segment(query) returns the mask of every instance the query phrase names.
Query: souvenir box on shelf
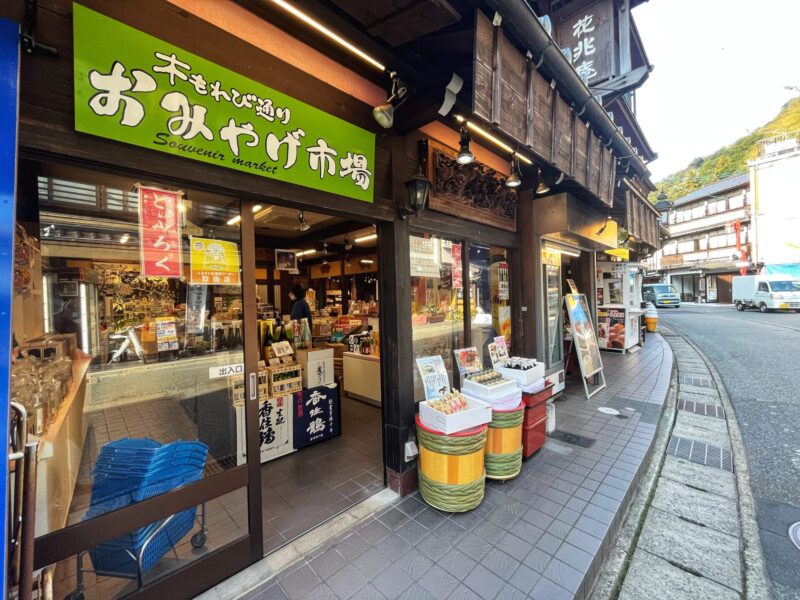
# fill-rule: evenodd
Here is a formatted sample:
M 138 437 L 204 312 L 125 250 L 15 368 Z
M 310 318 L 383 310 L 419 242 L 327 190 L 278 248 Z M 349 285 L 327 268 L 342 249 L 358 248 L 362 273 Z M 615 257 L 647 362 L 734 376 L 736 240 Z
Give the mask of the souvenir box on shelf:
M 516 380 L 504 378 L 502 374 L 495 371 L 481 371 L 467 376 L 462 383 L 462 391 L 467 394 L 482 399 L 490 400 L 505 397 L 519 390 Z

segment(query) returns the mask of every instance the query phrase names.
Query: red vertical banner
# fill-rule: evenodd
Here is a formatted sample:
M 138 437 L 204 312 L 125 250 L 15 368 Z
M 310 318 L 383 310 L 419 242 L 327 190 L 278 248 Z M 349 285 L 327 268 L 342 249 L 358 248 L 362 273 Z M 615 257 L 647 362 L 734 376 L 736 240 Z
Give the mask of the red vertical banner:
M 453 243 L 451 247 L 452 267 L 452 285 L 453 289 L 463 288 L 462 257 L 462 247 L 460 243 Z
M 139 232 L 141 275 L 145 277 L 157 276 L 179 278 L 182 274 L 180 217 L 179 206 L 182 193 L 154 188 L 139 186 Z

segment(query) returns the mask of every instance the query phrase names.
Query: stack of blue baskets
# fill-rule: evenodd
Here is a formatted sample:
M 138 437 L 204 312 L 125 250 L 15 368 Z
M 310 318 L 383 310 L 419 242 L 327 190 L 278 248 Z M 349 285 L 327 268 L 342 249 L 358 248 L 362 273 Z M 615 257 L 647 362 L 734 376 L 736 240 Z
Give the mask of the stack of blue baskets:
M 110 442 L 102 448 L 94 466 L 90 506 L 84 519 L 89 519 L 166 492 L 202 478 L 208 447 L 200 441 L 179 441 L 164 445 L 151 439 L 126 439 Z M 101 544 L 89 551 L 96 572 L 136 577 L 138 569 L 136 559 L 144 543 L 164 521 L 157 521 L 127 534 Z M 167 552 L 192 529 L 196 513 L 196 506 L 177 514 L 149 543 L 142 558 L 141 573 L 147 572 Z

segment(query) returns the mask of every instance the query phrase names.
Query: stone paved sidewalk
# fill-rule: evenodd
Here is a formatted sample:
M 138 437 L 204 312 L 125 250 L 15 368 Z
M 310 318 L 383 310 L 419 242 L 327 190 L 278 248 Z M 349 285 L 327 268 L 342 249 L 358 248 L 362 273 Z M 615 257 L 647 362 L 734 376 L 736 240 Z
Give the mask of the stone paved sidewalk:
M 671 349 L 659 335 L 649 335 L 644 349 L 634 354 L 602 354 L 608 387 L 587 401 L 580 384 L 570 386 L 564 398 L 556 402 L 557 429 L 570 444 L 550 438 L 543 449 L 524 464 L 520 477 L 508 482 L 488 482 L 485 500 L 477 509 L 465 514 L 446 514 L 427 506 L 416 493 L 396 501 L 317 549 L 273 577 L 261 562 L 250 568 L 250 576 L 261 581 L 243 594 L 241 578 L 236 587 L 224 583 L 204 594 L 203 598 L 291 599 L 356 598 L 539 598 L 549 600 L 587 597 L 612 544 L 627 505 L 650 458 L 657 424 L 670 383 L 673 360 Z M 619 416 L 597 411 L 602 406 L 618 409 Z
M 717 600 L 764 597 L 766 590 L 757 577 L 746 580 L 742 554 L 746 544 L 740 524 L 739 499 L 728 422 L 724 404 L 724 390 L 718 389 L 719 382 L 695 348 L 681 337 L 666 330 L 666 335 L 675 355 L 678 367 L 677 414 L 655 491 L 631 555 L 619 596 L 619 600 L 638 600 L 642 598 L 700 598 Z

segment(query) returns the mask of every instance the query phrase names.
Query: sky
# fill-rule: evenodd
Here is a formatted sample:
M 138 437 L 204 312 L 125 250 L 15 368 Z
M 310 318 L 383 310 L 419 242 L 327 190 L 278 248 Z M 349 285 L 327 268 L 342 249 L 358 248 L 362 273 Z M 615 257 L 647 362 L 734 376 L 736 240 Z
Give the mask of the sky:
M 786 90 L 784 86 L 800 86 L 800 34 L 800 0 L 650 0 L 632 11 L 650 62 L 655 67 L 650 77 L 637 92 L 637 117 L 645 135 L 660 158 L 648 165 L 654 182 L 685 167 L 694 158 L 706 155 L 732 142 L 775 117 L 783 104 L 800 92 Z

